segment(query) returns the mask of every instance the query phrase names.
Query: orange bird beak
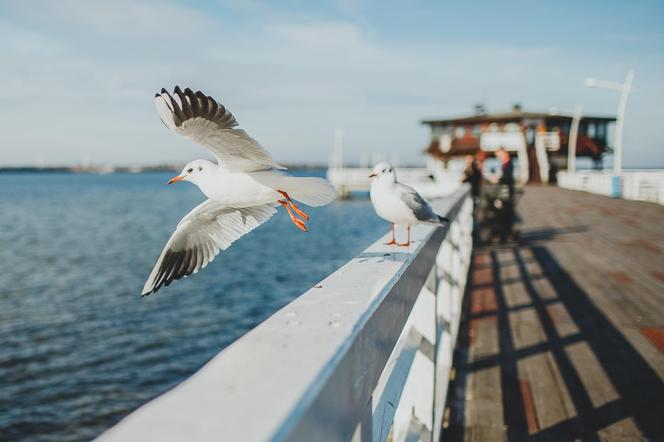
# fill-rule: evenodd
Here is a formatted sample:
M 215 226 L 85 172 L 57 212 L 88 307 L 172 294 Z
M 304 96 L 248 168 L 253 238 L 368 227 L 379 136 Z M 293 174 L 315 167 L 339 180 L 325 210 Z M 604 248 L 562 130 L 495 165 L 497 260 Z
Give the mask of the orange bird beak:
M 176 183 L 183 180 L 183 177 L 179 175 L 172 178 L 168 181 L 168 184 L 171 184 Z
M 376 173 L 371 173 L 369 176 L 369 178 L 373 178 L 373 177 L 377 176 Z

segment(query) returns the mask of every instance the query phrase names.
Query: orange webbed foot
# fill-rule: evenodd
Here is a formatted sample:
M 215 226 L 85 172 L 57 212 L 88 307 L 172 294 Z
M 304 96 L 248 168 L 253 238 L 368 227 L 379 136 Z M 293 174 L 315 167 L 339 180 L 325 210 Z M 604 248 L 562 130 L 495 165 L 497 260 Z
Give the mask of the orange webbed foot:
M 305 220 L 303 221 L 309 221 L 310 218 L 308 214 L 302 210 L 294 203 L 286 191 L 278 190 L 278 191 L 286 200 L 290 205 L 293 210 L 302 218 Z
M 305 232 L 309 231 L 308 230 L 306 226 L 305 222 L 304 222 L 295 216 L 289 205 L 287 201 L 283 200 L 282 200 L 277 201 L 284 207 L 285 207 L 292 222 L 301 230 Z

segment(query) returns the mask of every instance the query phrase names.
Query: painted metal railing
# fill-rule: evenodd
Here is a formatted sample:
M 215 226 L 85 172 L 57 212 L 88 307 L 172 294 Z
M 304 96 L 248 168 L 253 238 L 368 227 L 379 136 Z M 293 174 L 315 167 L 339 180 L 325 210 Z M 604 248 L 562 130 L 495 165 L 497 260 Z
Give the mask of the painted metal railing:
M 621 193 L 623 198 L 643 201 L 656 202 L 660 204 L 664 204 L 664 170 L 652 171 L 623 171 L 621 178 Z
M 562 172 L 558 172 L 557 176 L 558 186 L 572 190 L 578 190 L 607 196 L 620 197 L 620 183 L 619 176 L 609 172 L 592 170 L 594 171 L 578 171 L 574 173 Z
M 189 379 L 138 409 L 100 437 L 104 441 L 150 440 L 169 441 L 221 440 L 226 441 L 371 441 L 438 440 L 444 410 L 453 351 L 459 325 L 461 308 L 472 248 L 472 202 L 465 186 L 452 195 L 434 202 L 435 210 L 453 220 L 447 227 L 416 226 L 413 230 L 413 244 L 406 248 L 385 245 L 386 235 L 327 278 L 283 308 L 216 356 Z
M 619 174 L 615 174 L 610 171 L 578 171 L 574 173 L 558 172 L 558 186 L 574 190 L 579 190 L 609 196 L 635 200 L 654 202 L 664 205 L 664 170 L 636 170 L 624 171 Z
M 351 192 L 365 192 L 369 191 L 371 181 L 369 176 L 373 170 L 371 168 L 353 167 L 330 167 L 327 172 L 327 177 L 334 186 L 340 196 L 345 196 Z M 431 173 L 427 168 L 397 168 L 396 171 L 399 181 L 403 182 L 412 186 L 417 183 L 430 181 L 429 176 Z
M 409 185 L 416 189 L 422 196 L 428 199 L 448 195 L 459 189 L 461 181 L 461 173 L 458 173 L 446 171 L 432 170 L 428 168 L 397 168 L 396 172 L 399 181 Z M 334 186 L 337 193 L 340 197 L 346 197 L 355 192 L 369 192 L 371 182 L 369 176 L 373 169 L 363 168 L 343 167 L 345 168 L 329 168 L 327 172 L 327 177 Z

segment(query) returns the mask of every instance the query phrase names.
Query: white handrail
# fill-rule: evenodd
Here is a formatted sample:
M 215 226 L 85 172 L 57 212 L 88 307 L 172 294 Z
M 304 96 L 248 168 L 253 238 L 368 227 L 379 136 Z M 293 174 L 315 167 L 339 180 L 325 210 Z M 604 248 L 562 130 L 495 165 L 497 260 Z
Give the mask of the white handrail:
M 101 436 L 102 441 L 154 440 L 165 441 L 264 441 L 269 440 L 344 441 L 353 439 L 363 441 L 404 440 L 415 435 L 428 440 L 437 440 L 440 428 L 472 246 L 472 205 L 467 186 L 452 195 L 434 202 L 435 210 L 453 220 L 448 227 L 417 226 L 413 228 L 414 245 L 404 248 L 384 245 L 386 235 L 320 283 L 277 312 L 215 357 L 191 377 L 170 391 L 144 405 Z
M 621 197 L 625 199 L 655 202 L 664 205 L 664 170 L 624 170 L 619 174 L 615 174 L 611 171 L 578 171 L 574 173 L 566 172 L 559 172 L 557 177 L 559 186 L 567 189 L 584 191 L 614 197 Z
M 348 167 L 342 168 L 330 168 L 327 172 L 327 178 L 333 184 L 339 195 L 344 196 L 351 192 L 364 192 L 369 191 L 371 181 L 369 175 L 373 170 L 370 168 Z M 415 185 L 422 182 L 431 182 L 429 177 L 431 173 L 427 168 L 397 168 L 396 171 L 399 181 L 411 185 Z

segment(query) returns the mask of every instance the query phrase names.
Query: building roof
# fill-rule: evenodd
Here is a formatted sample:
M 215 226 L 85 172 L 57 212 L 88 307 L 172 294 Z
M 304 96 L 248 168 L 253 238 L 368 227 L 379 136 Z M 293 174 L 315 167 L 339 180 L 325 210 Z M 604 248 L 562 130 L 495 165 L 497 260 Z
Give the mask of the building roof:
M 422 124 L 435 125 L 453 123 L 478 123 L 489 122 L 512 121 L 517 121 L 523 119 L 539 119 L 543 118 L 550 119 L 560 119 L 564 120 L 573 118 L 572 114 L 565 112 L 561 112 L 553 110 L 548 112 L 534 112 L 521 110 L 520 108 L 516 108 L 508 112 L 494 113 L 490 114 L 486 113 L 438 119 L 428 119 L 420 121 Z M 606 121 L 615 121 L 616 117 L 604 115 L 583 115 L 582 119 Z

